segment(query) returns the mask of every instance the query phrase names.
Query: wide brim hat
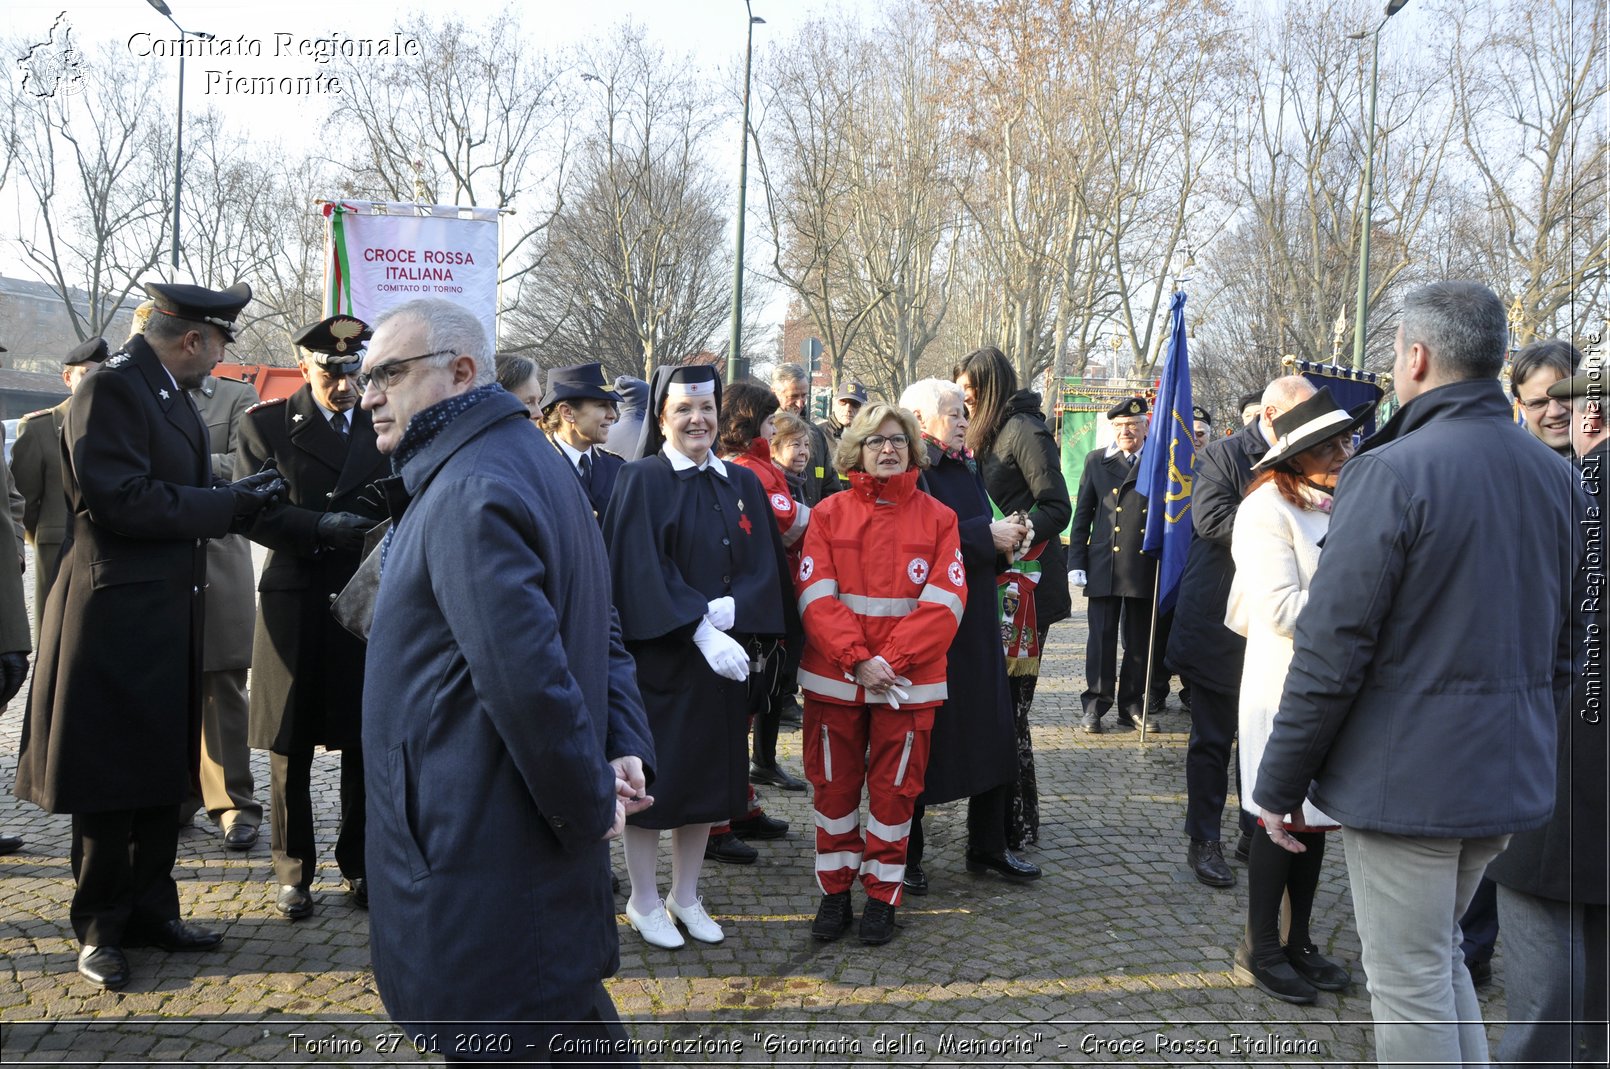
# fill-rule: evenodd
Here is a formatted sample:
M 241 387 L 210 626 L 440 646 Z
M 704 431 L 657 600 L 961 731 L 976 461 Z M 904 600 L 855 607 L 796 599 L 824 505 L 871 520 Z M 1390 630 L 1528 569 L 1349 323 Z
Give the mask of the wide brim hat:
M 546 376 L 545 392 L 538 407 L 544 411 L 561 401 L 596 400 L 617 404 L 622 400 L 614 385 L 605 378 L 601 363 L 592 362 L 550 369 Z
M 649 403 L 644 413 L 637 456 L 641 458 L 653 456 L 659 452 L 665 443 L 659 427 L 660 415 L 667 397 L 674 392 L 713 395 L 718 412 L 721 404 L 722 386 L 720 375 L 714 367 L 709 365 L 684 365 L 680 366 L 660 366 L 654 370 L 650 383 Z
M 345 373 L 356 373 L 362 359 L 362 351 L 373 332 L 369 325 L 353 316 L 334 315 L 302 328 L 292 336 L 292 342 L 308 354 L 308 360 L 329 370 Z
M 1273 422 L 1276 443 L 1253 467 L 1254 472 L 1266 470 L 1336 436 L 1356 430 L 1368 420 L 1374 408 L 1374 402 L 1366 402 L 1349 411 L 1340 407 L 1327 388 L 1322 387 L 1312 396 L 1276 417 Z
M 143 288 L 154 303 L 154 312 L 196 322 L 208 323 L 224 331 L 230 341 L 234 341 L 237 316 L 253 297 L 249 284 L 242 282 L 221 291 L 188 284 L 164 283 L 144 283 Z
M 1585 362 L 1576 375 L 1559 380 L 1547 388 L 1546 395 L 1551 398 L 1560 399 L 1569 399 L 1579 397 L 1588 397 L 1602 400 L 1606 395 L 1606 370 L 1602 364 Z

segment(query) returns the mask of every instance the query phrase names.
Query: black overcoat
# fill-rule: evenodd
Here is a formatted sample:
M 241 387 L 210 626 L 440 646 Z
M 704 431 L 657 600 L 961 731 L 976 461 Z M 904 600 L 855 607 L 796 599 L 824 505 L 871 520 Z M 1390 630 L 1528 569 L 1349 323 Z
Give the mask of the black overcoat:
M 625 643 L 635 660 L 639 687 L 654 740 L 658 764 L 653 807 L 628 819 L 635 826 L 665 829 L 741 816 L 747 807 L 747 684 L 716 676 L 691 639 L 711 600 L 730 595 L 735 602 L 735 623 L 729 634 L 740 642 L 752 637 L 781 638 L 791 630 L 792 587 L 781 539 L 759 478 L 738 464 L 726 462 L 724 478 L 712 468 L 675 471 L 663 453 L 627 464 L 620 473 L 605 521 L 604 537 L 609 550 L 614 595 Z
M 235 497 L 227 488 L 213 487 L 206 430 L 186 392 L 177 388 L 144 338 L 138 337 L 84 379 L 70 403 L 62 439 L 64 479 L 72 525 L 46 607 L 18 763 L 16 795 L 54 813 L 85 813 L 181 804 L 199 765 L 205 540 L 229 532 Z
M 1085 458 L 1069 540 L 1067 568 L 1087 572 L 1086 597 L 1152 598 L 1157 560 L 1141 552 L 1148 512 L 1148 499 L 1136 488 L 1141 462 L 1129 464 L 1120 452 L 1107 457 L 1104 449 L 1093 450 Z
M 1252 467 L 1270 448 L 1255 420 L 1228 437 L 1211 441 L 1196 454 L 1191 511 L 1194 533 L 1181 579 L 1166 655 L 1166 665 L 1183 678 L 1232 696 L 1239 693 L 1247 640 L 1224 625 L 1228 598 L 1235 571 L 1230 547 L 1236 513 L 1252 478 Z
M 360 408 L 352 409 L 349 436 L 342 438 L 315 403 L 306 384 L 288 399 L 266 402 L 247 411 L 241 422 L 236 470 L 242 476 L 257 472 L 272 458 L 287 483 L 286 506 L 258 518 L 247 534 L 270 550 L 258 583 L 259 601 L 253 642 L 249 745 L 285 754 L 309 750 L 317 744 L 335 750 L 358 743 L 364 676 L 363 643 L 335 621 L 330 611 L 331 600 L 352 577 L 360 562 L 360 552 L 323 549 L 316 535 L 317 522 L 327 512 L 349 512 L 380 520 L 385 516 L 384 501 L 372 483 L 389 475 L 389 464 L 377 450 L 371 416 Z
M 924 472 L 922 488 L 957 514 L 959 538 L 968 587 L 966 606 L 955 637 L 947 653 L 947 700 L 936 709 L 921 804 L 930 805 L 972 796 L 1016 779 L 1016 734 L 1007 678 L 996 592 L 999 558 L 990 531 L 993 515 L 981 475 L 928 443 L 931 466 Z
M 1025 510 L 1033 523 L 1035 540 L 1047 543 L 1039 558 L 1043 570 L 1034 591 L 1038 627 L 1044 628 L 1071 615 L 1071 597 L 1067 581 L 1068 560 L 1061 536 L 1074 511 L 1061 470 L 1059 449 L 1041 413 L 1039 394 L 1021 389 L 1008 400 L 1006 419 L 992 444 L 976 457 L 991 500 L 1005 514 Z

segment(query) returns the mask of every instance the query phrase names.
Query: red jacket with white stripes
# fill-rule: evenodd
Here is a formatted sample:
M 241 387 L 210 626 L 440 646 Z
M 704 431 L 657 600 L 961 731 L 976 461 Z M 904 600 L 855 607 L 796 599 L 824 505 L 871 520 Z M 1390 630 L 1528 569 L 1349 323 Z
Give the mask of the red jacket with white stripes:
M 812 513 L 808 506 L 793 499 L 784 474 L 772 459 L 768 440 L 757 436 L 746 453 L 726 458 L 732 462 L 745 467 L 756 474 L 765 490 L 770 508 L 778 526 L 790 563 L 797 568 L 800 546 Z
M 799 672 L 800 686 L 814 698 L 845 705 L 884 704 L 887 697 L 869 693 L 852 679 L 856 664 L 881 655 L 896 674 L 912 680 L 900 708 L 932 708 L 946 699 L 946 655 L 964 612 L 967 590 L 955 512 L 916 487 L 917 468 L 883 481 L 863 472 L 849 473 L 849 490 L 823 499 L 812 513 L 795 582 L 806 642 Z

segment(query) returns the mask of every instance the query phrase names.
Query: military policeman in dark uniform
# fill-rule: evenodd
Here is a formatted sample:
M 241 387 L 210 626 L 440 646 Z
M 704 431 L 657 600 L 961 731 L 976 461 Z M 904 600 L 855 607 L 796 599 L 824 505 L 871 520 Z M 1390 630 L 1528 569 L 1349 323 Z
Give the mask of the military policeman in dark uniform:
M 149 283 L 144 287 L 157 304 L 149 328 L 85 379 L 69 406 L 62 439 L 65 490 L 73 519 L 44 615 L 39 656 L 22 736 L 15 793 L 53 813 L 72 813 L 73 925 L 81 944 L 78 972 L 104 988 L 121 988 L 130 976 L 122 946 L 151 945 L 170 951 L 210 949 L 221 936 L 179 920 L 178 888 L 172 876 L 178 831 L 175 814 L 197 775 L 200 744 L 205 540 L 243 528 L 284 486 L 272 470 L 228 485 L 211 474 L 207 431 L 187 394 L 220 361 L 251 290 L 243 283 L 221 292 L 197 286 Z
M 1102 731 L 1101 718 L 1114 704 L 1114 680 L 1119 636 L 1122 631 L 1124 651 L 1116 688 L 1118 730 L 1131 730 L 1142 711 L 1148 674 L 1147 657 L 1156 560 L 1141 553 L 1147 513 L 1147 499 L 1137 490 L 1138 460 L 1147 432 L 1147 401 L 1135 396 L 1118 403 L 1106 413 L 1116 436 L 1113 445 L 1087 454 L 1069 534 L 1069 567 L 1074 582 L 1084 588 L 1088 603 L 1087 688 L 1083 693 L 1084 729 L 1094 734 Z
M 275 908 L 291 920 L 311 915 L 317 854 L 311 796 L 311 768 L 315 746 L 341 750 L 341 826 L 334 852 L 346 888 L 357 906 L 367 907 L 364 855 L 364 792 L 360 731 L 365 649 L 359 640 L 343 629 L 330 613 L 330 602 L 357 571 L 366 532 L 386 516 L 383 500 L 372 484 L 391 473 L 377 448 L 371 416 L 357 407 L 356 377 L 369 327 L 353 317 L 337 315 L 305 327 L 294 336 L 305 385 L 289 398 L 267 401 L 248 410 L 240 428 L 236 471 L 255 471 L 271 460 L 287 483 L 286 507 L 261 517 L 246 534 L 271 550 L 261 575 L 253 654 L 249 744 L 270 751 L 272 854 L 279 889 Z
M 55 406 L 25 415 L 20 421 L 10 462 L 13 479 L 24 500 L 24 523 L 27 539 L 35 551 L 34 590 L 34 632 L 38 635 L 49 590 L 56 574 L 58 560 L 69 522 L 62 478 L 60 439 L 71 395 Z M 110 356 L 109 347 L 104 338 L 96 337 L 84 341 L 69 352 L 64 361 L 63 382 L 74 393 L 86 374 Z
M 547 374 L 545 393 L 540 402 L 540 425 L 577 473 L 600 524 L 611 495 L 617 474 L 626 462 L 624 458 L 603 448 L 610 428 L 618 419 L 619 394 L 603 375 L 601 364 L 595 362 L 550 369 Z

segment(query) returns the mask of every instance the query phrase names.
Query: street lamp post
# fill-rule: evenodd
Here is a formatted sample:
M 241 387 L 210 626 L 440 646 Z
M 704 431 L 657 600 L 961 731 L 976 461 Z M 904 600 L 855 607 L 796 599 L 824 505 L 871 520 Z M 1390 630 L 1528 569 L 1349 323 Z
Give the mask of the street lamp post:
M 1384 16 L 1371 34 L 1360 33 L 1348 35 L 1351 39 L 1362 40 L 1366 35 L 1373 39 L 1364 177 L 1364 197 L 1359 269 L 1354 326 L 1353 368 L 1363 369 L 1365 364 L 1365 337 L 1367 322 L 1369 250 L 1372 221 L 1374 140 L 1375 134 L 1379 52 L 1379 33 L 1389 19 L 1404 7 L 1408 0 L 1388 0 Z
M 738 189 L 734 276 L 731 307 L 731 319 L 726 379 L 729 384 L 748 372 L 741 354 L 742 314 L 747 163 L 753 27 L 757 24 L 764 24 L 764 19 L 753 15 L 750 0 L 745 0 L 747 9 L 750 13 L 747 28 L 742 111 L 741 147 Z
M 185 53 L 184 40 L 187 36 L 210 41 L 214 35 L 197 31 L 188 31 L 178 24 L 165 0 L 146 0 L 154 9 L 168 19 L 180 33 L 178 88 L 178 107 L 177 111 L 173 215 L 171 257 L 172 267 L 177 271 L 179 264 L 180 236 L 180 198 L 182 186 L 182 147 Z

